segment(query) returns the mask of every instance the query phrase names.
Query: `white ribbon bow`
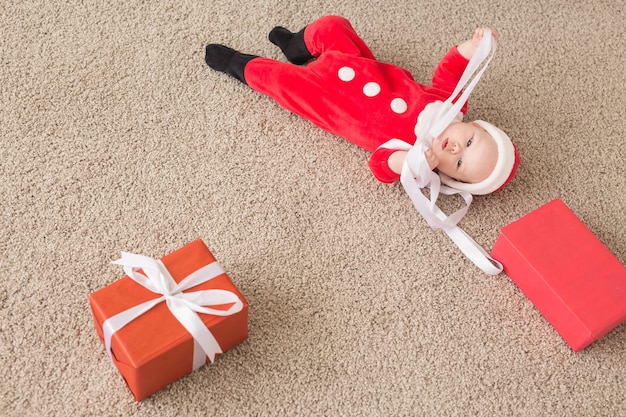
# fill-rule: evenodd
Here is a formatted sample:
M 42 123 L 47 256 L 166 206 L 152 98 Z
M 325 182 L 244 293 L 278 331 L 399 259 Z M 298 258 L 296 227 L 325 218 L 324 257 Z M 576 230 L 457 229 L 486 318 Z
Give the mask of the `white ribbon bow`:
M 122 252 L 122 258 L 112 263 L 124 266 L 124 272 L 132 279 L 150 291 L 162 296 L 138 305 L 122 312 L 106 320 L 103 324 L 104 340 L 107 352 L 111 357 L 111 338 L 113 334 L 160 303 L 165 301 L 169 309 L 174 316 L 192 336 L 194 340 L 193 365 L 193 371 L 205 363 L 208 355 L 210 362 L 214 361 L 216 355 L 222 353 L 220 345 L 201 319 L 197 313 L 209 314 L 219 316 L 229 316 L 242 310 L 244 304 L 237 295 L 229 291 L 217 289 L 195 291 L 186 293 L 183 291 L 210 280 L 225 272 L 220 265 L 215 261 L 195 271 L 177 284 L 163 263 L 159 260 L 153 259 L 145 256 Z M 228 310 L 221 310 L 205 307 L 205 306 L 229 304 L 234 303 Z M 142 269 L 145 274 L 137 271 Z
M 482 39 L 451 96 L 437 108 L 433 116 L 420 126 L 418 123 L 417 140 L 413 146 L 399 139 L 393 139 L 380 146 L 384 148 L 408 151 L 402 168 L 400 180 L 404 188 L 416 208 L 432 228 L 443 229 L 468 258 L 486 273 L 490 275 L 496 275 L 502 271 L 502 265 L 487 254 L 484 249 L 460 228 L 457 224 L 467 212 L 472 201 L 472 195 L 468 192 L 458 190 L 441 184 L 440 178 L 429 166 L 426 160 L 425 153 L 432 145 L 432 140 L 443 132 L 446 127 L 453 121 L 467 101 L 468 97 L 486 69 L 496 50 L 496 43 L 489 29 L 484 35 Z M 465 206 L 448 216 L 440 210 L 436 203 L 440 193 L 447 195 L 459 194 L 465 200 Z M 421 192 L 424 187 L 430 187 L 430 200 Z M 467 86 L 457 101 L 452 103 L 467 83 Z M 483 63 L 483 68 L 474 75 Z

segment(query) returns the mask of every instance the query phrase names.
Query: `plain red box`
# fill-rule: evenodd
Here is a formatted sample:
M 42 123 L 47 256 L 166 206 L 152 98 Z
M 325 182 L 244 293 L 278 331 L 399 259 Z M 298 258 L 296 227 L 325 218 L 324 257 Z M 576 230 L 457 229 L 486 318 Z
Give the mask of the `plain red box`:
M 149 396 L 192 371 L 193 359 L 193 338 L 174 317 L 164 302 L 162 302 L 115 333 L 111 340 L 112 359 L 137 401 Z M 102 324 L 109 318 L 122 311 L 158 296 L 125 275 L 120 279 L 90 295 L 89 299 L 98 336 L 103 341 Z M 224 352 L 245 340 L 248 335 L 248 303 L 226 274 L 222 273 L 213 279 L 189 289 L 188 291 L 219 289 L 230 291 L 236 294 L 243 303 L 243 309 L 237 313 L 224 317 L 199 313 L 199 315 L 216 339 Z M 176 282 L 179 282 L 194 271 L 215 261 L 214 257 L 202 240 L 198 239 L 165 256 L 161 259 Z M 227 305 L 222 308 L 226 311 L 231 305 Z
M 502 263 L 507 274 L 558 332 L 574 351 L 579 351 L 606 334 L 626 320 L 626 268 L 560 199 L 555 199 L 502 229 L 491 253 L 492 257 Z

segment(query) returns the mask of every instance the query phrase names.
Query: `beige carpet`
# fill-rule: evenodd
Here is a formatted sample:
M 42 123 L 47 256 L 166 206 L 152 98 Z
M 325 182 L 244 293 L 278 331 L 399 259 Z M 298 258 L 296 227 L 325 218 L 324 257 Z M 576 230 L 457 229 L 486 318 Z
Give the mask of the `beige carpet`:
M 582 352 L 575 354 L 505 274 L 489 277 L 472 265 L 443 233 L 431 229 L 415 211 L 400 185 L 378 184 L 367 168 L 368 153 L 309 124 L 234 80 L 209 69 L 204 62 L 204 44 L 219 41 L 247 52 L 283 59 L 266 34 L 278 23 L 295 30 L 326 13 L 348 16 L 379 59 L 403 65 L 425 83 L 448 46 L 466 39 L 478 25 L 491 25 L 500 31 L 499 51 L 471 98 L 469 118 L 484 118 L 508 130 L 524 158 L 516 180 L 501 194 L 477 198 L 461 226 L 488 250 L 493 246 L 500 228 L 556 197 L 562 198 L 621 261 L 626 262 L 625 31 L 624 1 L 430 1 L 400 2 L 377 0 L 312 1 L 109 1 L 105 2 L 8 0 L 0 3 L 0 113 L 1 157 L 0 294 L 0 415 L 10 416 L 626 416 L 626 326 L 621 326 Z M 199 237 L 204 240 L 250 303 L 249 339 L 220 358 L 140 403 L 136 403 L 95 335 L 87 295 L 121 277 L 121 268 L 110 263 L 124 250 L 159 257 Z

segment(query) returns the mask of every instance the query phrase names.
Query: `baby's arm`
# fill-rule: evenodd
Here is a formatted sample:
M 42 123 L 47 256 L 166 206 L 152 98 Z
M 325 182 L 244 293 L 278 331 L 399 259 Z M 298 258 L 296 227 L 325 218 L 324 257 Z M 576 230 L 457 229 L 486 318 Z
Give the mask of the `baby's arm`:
M 448 53 L 441 59 L 433 74 L 432 83 L 433 87 L 452 93 L 460 80 L 469 61 L 474 54 L 487 29 L 488 28 L 477 28 L 472 38 L 456 46 L 452 47 Z M 464 113 L 467 111 L 467 104 L 460 110 Z M 496 36 L 498 35 L 492 28 L 492 33 Z
M 401 150 L 380 147 L 374 151 L 368 162 L 371 171 L 378 180 L 384 183 L 392 183 L 399 180 L 403 165 L 408 153 L 409 152 Z M 438 160 L 431 150 L 427 150 L 424 155 L 430 169 L 434 169 L 438 165 Z
M 394 172 L 398 174 L 401 174 L 403 164 L 407 154 L 407 151 L 396 151 L 389 156 L 388 161 L 389 168 Z M 431 170 L 435 169 L 439 162 L 437 156 L 429 148 L 425 153 L 426 160 L 428 163 Z

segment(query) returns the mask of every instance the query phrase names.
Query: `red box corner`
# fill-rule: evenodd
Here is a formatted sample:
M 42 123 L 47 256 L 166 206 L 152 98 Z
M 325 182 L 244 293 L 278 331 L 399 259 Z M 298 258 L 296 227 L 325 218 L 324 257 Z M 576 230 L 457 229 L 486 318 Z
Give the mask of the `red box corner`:
M 626 269 L 619 261 L 568 207 L 561 199 L 555 199 L 502 229 L 491 253 L 492 257 L 503 264 L 504 271 L 559 333 L 574 351 L 579 351 L 606 334 L 626 320 Z

